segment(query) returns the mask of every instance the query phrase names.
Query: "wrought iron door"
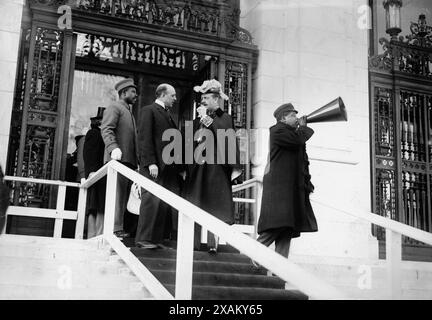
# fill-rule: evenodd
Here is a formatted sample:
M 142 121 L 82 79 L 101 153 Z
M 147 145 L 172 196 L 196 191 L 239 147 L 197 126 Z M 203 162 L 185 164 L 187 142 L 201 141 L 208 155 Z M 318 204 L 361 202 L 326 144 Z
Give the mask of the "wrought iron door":
M 373 207 L 376 213 L 402 222 L 419 229 L 432 232 L 432 211 L 431 206 L 432 186 L 432 48 L 430 40 L 412 30 L 413 34 L 390 42 L 385 39 L 379 40 L 383 47 L 383 53 L 370 58 L 371 91 L 371 101 L 373 189 L 374 190 Z M 379 239 L 384 239 L 384 231 L 378 228 L 373 229 Z M 423 245 L 405 237 L 404 243 L 408 244 Z
M 25 36 L 22 43 L 21 54 L 23 61 L 20 67 L 14 103 L 11 134 L 8 158 L 7 174 L 42 179 L 59 179 L 60 166 L 55 166 L 55 158 L 61 151 L 60 137 L 59 133 L 64 127 L 59 127 L 64 119 L 60 119 L 64 113 L 65 106 L 59 104 L 61 83 L 62 65 L 64 57 L 64 33 L 55 28 L 33 25 L 30 30 L 25 30 Z M 20 183 L 13 187 L 13 198 L 16 205 L 43 207 L 48 207 L 51 188 L 32 183 Z

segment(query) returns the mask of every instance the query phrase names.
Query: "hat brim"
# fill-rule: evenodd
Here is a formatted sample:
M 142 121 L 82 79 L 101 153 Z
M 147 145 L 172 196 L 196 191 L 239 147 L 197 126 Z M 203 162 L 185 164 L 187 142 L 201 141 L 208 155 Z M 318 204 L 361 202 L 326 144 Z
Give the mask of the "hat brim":
M 133 88 L 137 89 L 137 86 L 135 85 L 128 85 L 124 87 L 121 87 L 116 91 L 119 92 L 126 89 L 131 88 Z

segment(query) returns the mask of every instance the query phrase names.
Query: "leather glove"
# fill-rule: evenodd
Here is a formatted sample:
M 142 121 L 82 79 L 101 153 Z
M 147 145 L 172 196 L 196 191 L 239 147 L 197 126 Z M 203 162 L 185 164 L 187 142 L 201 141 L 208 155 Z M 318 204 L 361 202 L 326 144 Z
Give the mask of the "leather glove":
M 157 165 L 153 164 L 151 165 L 149 165 L 149 171 L 151 176 L 155 179 L 157 179 L 158 175 L 158 169 Z
M 122 150 L 121 152 L 120 148 L 118 148 L 114 149 L 111 153 L 111 158 L 114 160 L 120 161 L 122 157 Z

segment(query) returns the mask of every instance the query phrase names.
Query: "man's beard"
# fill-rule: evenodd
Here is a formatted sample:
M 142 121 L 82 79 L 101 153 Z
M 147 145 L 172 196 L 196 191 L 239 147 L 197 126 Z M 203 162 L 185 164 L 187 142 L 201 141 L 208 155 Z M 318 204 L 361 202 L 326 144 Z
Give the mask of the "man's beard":
M 135 98 L 126 98 L 125 101 L 129 104 L 134 104 L 136 100 Z

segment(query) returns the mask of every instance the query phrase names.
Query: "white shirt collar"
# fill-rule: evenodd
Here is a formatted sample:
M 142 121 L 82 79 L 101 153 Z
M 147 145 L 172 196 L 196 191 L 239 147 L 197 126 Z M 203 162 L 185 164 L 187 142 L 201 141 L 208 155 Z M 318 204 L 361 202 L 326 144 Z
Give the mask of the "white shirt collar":
M 156 99 L 155 102 L 156 103 L 163 107 L 165 110 L 165 106 L 164 102 L 158 99 Z

